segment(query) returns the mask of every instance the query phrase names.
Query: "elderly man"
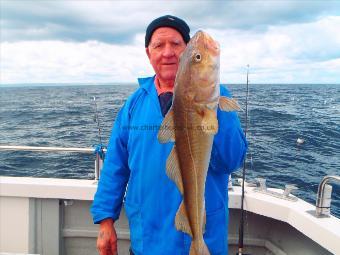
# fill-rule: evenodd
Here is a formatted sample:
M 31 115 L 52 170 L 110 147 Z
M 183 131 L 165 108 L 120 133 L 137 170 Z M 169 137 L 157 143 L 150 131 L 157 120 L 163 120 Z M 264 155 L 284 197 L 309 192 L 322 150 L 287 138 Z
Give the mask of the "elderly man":
M 190 236 L 176 229 L 174 223 L 175 216 L 182 198 L 175 184 L 167 177 L 165 167 L 167 158 L 172 148 L 173 143 L 161 144 L 157 139 L 158 128 L 171 105 L 173 89 L 180 56 L 190 39 L 188 25 L 182 20 L 173 16 L 167 15 L 158 18 L 151 22 L 146 31 L 145 40 L 146 53 L 156 74 L 152 77 L 138 79 L 140 88 L 129 97 L 116 118 L 109 143 L 108 149 L 97 190 L 91 210 L 94 222 L 100 224 L 100 229 L 97 241 L 97 248 L 101 254 L 117 254 L 117 237 L 113 223 L 118 219 L 125 195 L 124 205 L 130 228 L 131 253 L 137 255 L 160 255 L 189 254 L 191 240 Z M 228 211 L 228 203 L 227 186 L 229 174 L 241 165 L 246 151 L 247 145 L 236 113 L 223 113 L 218 110 L 219 130 L 215 136 L 206 183 L 205 195 L 206 205 L 206 224 L 204 239 L 211 254 L 227 254 Z M 221 87 L 221 95 L 230 96 L 227 90 Z

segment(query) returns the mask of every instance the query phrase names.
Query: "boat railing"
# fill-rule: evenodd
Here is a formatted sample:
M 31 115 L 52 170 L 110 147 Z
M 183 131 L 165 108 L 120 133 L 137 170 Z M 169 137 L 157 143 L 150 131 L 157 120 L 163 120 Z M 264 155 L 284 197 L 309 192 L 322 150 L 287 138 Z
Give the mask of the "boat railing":
M 340 176 L 338 176 L 328 175 L 323 178 L 319 185 L 317 194 L 316 203 L 316 207 L 315 216 L 319 218 L 322 217 L 329 217 L 330 215 L 331 200 L 332 186 L 328 184 L 331 181 L 336 181 L 340 182 Z
M 67 147 L 50 147 L 28 146 L 18 146 L 4 145 L 0 145 L 0 151 L 24 151 L 47 152 L 72 152 L 83 153 L 87 154 L 91 153 L 95 154 L 95 180 L 99 180 L 100 175 L 100 171 L 102 167 L 104 158 L 101 153 L 105 154 L 107 150 L 101 147 L 99 152 L 97 148 L 89 148 Z M 316 210 L 309 212 L 317 217 L 329 217 L 330 213 L 331 201 L 332 186 L 326 183 L 332 181 L 336 181 L 340 182 L 340 177 L 338 176 L 328 175 L 330 176 L 325 176 L 319 185 L 318 190 L 316 201 Z M 287 186 L 285 191 L 281 197 L 288 198 L 291 190 L 287 191 Z
M 0 151 L 23 151 L 44 152 L 74 152 L 88 154 L 95 154 L 95 180 L 98 180 L 100 175 L 100 171 L 102 167 L 103 163 L 103 157 L 102 157 L 100 152 L 95 149 L 97 148 L 90 148 L 68 147 L 51 147 L 29 146 L 18 146 L 4 145 L 0 145 Z M 104 148 L 102 149 L 103 153 L 106 153 L 106 149 Z

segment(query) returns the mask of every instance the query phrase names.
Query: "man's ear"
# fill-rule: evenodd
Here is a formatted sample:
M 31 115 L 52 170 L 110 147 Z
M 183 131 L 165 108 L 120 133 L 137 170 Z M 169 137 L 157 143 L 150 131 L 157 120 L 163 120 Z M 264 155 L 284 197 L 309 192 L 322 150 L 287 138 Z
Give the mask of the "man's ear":
M 150 60 L 150 54 L 148 46 L 146 49 L 145 47 L 146 53 L 147 55 Z

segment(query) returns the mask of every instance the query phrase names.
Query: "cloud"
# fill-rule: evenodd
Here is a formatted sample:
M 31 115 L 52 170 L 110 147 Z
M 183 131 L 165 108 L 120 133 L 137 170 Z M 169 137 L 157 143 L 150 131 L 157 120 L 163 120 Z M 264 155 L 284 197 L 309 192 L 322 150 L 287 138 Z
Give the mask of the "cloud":
M 157 16 L 168 14 L 178 15 L 187 21 L 194 31 L 200 28 L 213 29 L 265 30 L 270 26 L 313 21 L 325 15 L 340 15 L 340 3 L 336 1 L 290 1 L 173 1 L 94 1 L 17 1 L 1 1 L 1 19 L 2 41 L 50 40 L 79 41 L 95 40 L 104 42 L 125 44 L 130 42 L 136 33 L 144 33 L 146 26 Z
M 222 81 L 230 81 L 239 82 L 244 79 L 240 70 L 244 70 L 246 65 L 250 64 L 253 74 L 253 82 L 260 83 L 279 83 L 294 82 L 298 83 L 313 82 L 311 83 L 324 82 L 339 83 L 339 75 L 336 75 L 336 70 L 340 70 L 339 62 L 340 56 L 340 34 L 336 32 L 340 24 L 340 16 L 332 16 L 321 18 L 315 22 L 275 26 L 269 27 L 267 31 L 260 33 L 255 31 L 247 32 L 233 29 L 225 30 L 219 30 L 213 29 L 208 32 L 220 42 L 222 50 L 221 55 L 221 77 Z M 325 63 L 333 63 L 329 66 Z M 333 75 L 325 76 L 326 73 Z
M 320 82 L 338 82 L 339 59 L 340 45 L 340 35 L 336 32 L 340 24 L 340 17 L 326 17 L 314 22 L 284 26 L 273 26 L 263 33 L 244 31 L 233 29 L 222 30 L 214 29 L 207 30 L 221 45 L 221 81 L 237 83 L 244 81 L 245 66 L 250 63 L 253 83 Z M 2 79 L 3 83 L 16 81 L 25 82 L 83 82 L 87 83 L 106 82 L 135 82 L 137 76 L 153 75 L 153 72 L 145 54 L 143 44 L 144 34 L 140 33 L 127 45 L 117 45 L 94 41 L 81 42 L 45 41 L 2 43 Z
M 11 42 L 15 41 L 40 40 L 52 40 L 75 41 L 81 42 L 91 40 L 116 43 L 128 43 L 139 29 L 139 23 L 133 24 L 133 18 L 126 18 L 128 13 L 124 13 L 125 17 L 117 15 L 117 11 L 112 10 L 112 8 L 106 8 L 107 2 L 103 1 L 94 2 L 82 1 L 57 2 L 47 1 L 35 3 L 17 1 L 13 1 L 2 7 L 2 21 L 1 25 L 2 31 L 2 41 L 7 41 Z M 110 9 L 113 12 L 109 13 Z
M 168 2 L 164 10 L 164 5 L 159 4 L 155 4 L 150 1 L 145 2 L 137 1 L 35 1 L 21 1 L 17 0 L 4 2 L 2 10 L 1 28 L 3 33 L 2 40 L 11 42 L 15 41 L 40 40 L 52 40 L 75 41 L 81 42 L 89 40 L 93 40 L 111 43 L 118 43 L 123 44 L 130 43 L 136 33 L 140 33 L 145 31 L 146 27 L 156 16 L 175 12 L 176 4 Z
M 265 31 L 269 26 L 311 22 L 325 15 L 340 15 L 340 3 L 335 1 L 327 1 L 327 4 L 323 1 L 254 1 L 222 1 L 203 2 L 204 4 L 194 8 L 182 9 L 178 11 L 192 21 L 192 26 L 195 28 L 204 27 L 212 29 L 227 29 L 250 30 L 258 30 Z
M 339 83 L 340 57 L 340 35 L 338 31 L 340 24 L 340 8 L 340 2 L 302 1 L 201 1 L 199 3 L 188 1 L 157 2 L 107 1 L 35 1 L 1 1 L 1 60 L 0 73 L 1 83 L 70 82 L 84 83 L 135 82 L 137 77 L 154 74 L 144 51 L 144 36 L 145 26 L 156 16 L 171 13 L 184 18 L 191 26 L 193 32 L 200 28 L 209 32 L 221 44 L 221 81 L 229 83 L 245 82 L 245 66 L 250 63 L 252 83 Z
M 38 83 L 47 83 L 51 82 L 62 83 L 98 83 L 119 81 L 122 82 L 134 82 L 138 76 L 145 76 L 152 73 L 151 67 L 149 67 L 147 57 L 143 48 L 135 45 L 119 46 L 96 41 L 89 41 L 80 43 L 57 41 L 30 41 L 27 42 L 3 43 L 2 48 L 3 52 L 2 81 L 4 83 L 9 83 L 15 81 L 21 83 L 29 82 Z

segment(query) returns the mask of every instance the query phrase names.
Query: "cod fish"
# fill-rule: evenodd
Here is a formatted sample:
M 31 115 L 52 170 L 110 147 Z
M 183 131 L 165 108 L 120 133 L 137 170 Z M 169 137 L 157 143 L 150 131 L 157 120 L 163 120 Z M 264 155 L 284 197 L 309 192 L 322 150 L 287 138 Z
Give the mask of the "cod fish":
M 158 140 L 162 143 L 171 142 L 175 143 L 166 163 L 166 172 L 168 177 L 174 181 L 183 197 L 175 218 L 175 228 L 188 234 L 192 237 L 190 249 L 190 255 L 206 255 L 210 254 L 203 238 L 206 220 L 205 205 L 205 184 L 211 153 L 214 135 L 218 132 L 217 107 L 225 111 L 232 111 L 240 109 L 237 102 L 233 99 L 220 96 L 219 72 L 219 59 L 220 53 L 219 44 L 203 31 L 198 31 L 189 42 L 180 59 L 179 68 L 176 75 L 173 100 L 171 108 L 165 117 L 158 133 Z

